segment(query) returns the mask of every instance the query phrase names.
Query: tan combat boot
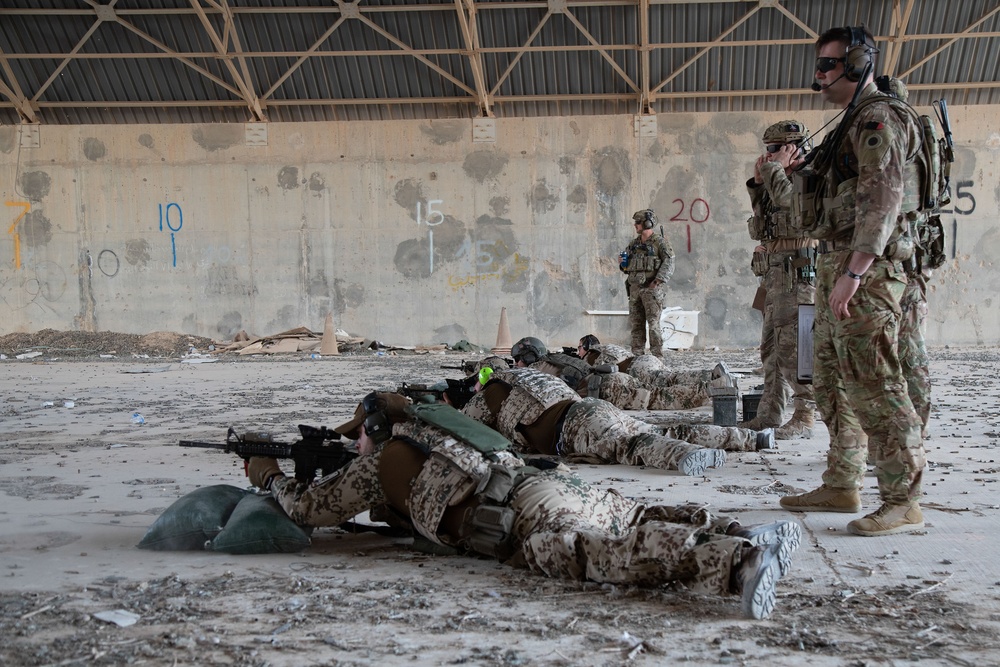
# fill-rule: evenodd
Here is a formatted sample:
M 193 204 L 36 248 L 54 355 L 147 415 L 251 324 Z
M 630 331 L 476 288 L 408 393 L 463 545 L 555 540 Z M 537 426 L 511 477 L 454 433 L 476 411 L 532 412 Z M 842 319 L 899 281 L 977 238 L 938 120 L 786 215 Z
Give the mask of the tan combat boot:
M 766 429 L 777 428 L 781 423 L 781 412 L 774 415 L 759 413 L 752 419 L 737 424 L 738 427 L 757 431 L 761 431 Z
M 775 430 L 775 438 L 778 440 L 785 440 L 801 438 L 808 438 L 812 436 L 812 430 L 815 424 L 815 410 L 812 408 L 796 408 L 790 420 Z
M 925 527 L 921 509 L 917 503 L 898 505 L 884 504 L 876 511 L 862 518 L 849 522 L 847 528 L 850 533 L 863 536 L 880 536 L 919 530 Z
M 819 488 L 803 494 L 786 496 L 780 499 L 780 505 L 785 509 L 792 511 L 809 511 L 855 513 L 860 512 L 862 508 L 859 491 L 852 489 L 838 489 L 823 485 Z

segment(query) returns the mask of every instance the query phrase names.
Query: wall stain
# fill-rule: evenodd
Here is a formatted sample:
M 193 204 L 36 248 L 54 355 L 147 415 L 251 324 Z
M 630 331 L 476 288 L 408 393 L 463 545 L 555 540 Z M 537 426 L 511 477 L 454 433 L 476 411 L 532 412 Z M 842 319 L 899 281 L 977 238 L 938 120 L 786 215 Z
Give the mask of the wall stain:
M 492 151 L 484 150 L 470 153 L 466 158 L 463 164 L 463 169 L 467 175 L 481 183 L 488 179 L 495 179 L 502 172 L 508 161 L 507 157 Z
M 531 294 L 529 298 L 529 313 L 533 313 L 535 330 L 528 332 L 511 332 L 515 339 L 528 335 L 535 335 L 545 340 L 547 336 L 563 328 L 567 322 L 577 321 L 585 307 L 586 296 L 584 287 L 577 270 L 565 278 L 554 278 L 545 272 L 535 273 Z
M 0 152 L 5 153 L 12 153 L 16 145 L 17 133 L 16 127 L 11 126 L 0 126 Z
M 474 239 L 473 262 L 477 269 L 486 272 L 493 272 L 499 270 L 500 265 L 517 250 L 518 244 L 515 239 L 512 220 L 484 215 L 476 219 L 473 233 Z M 479 256 L 481 252 L 484 258 L 487 254 L 492 259 L 487 263 L 482 263 Z
M 347 282 L 342 279 L 334 279 L 334 311 L 338 314 L 342 314 L 349 309 L 360 308 L 365 302 L 365 294 L 364 287 L 360 284 L 351 282 Z
M 49 194 L 51 187 L 51 178 L 46 172 L 40 171 L 30 171 L 22 174 L 20 180 L 21 192 L 30 200 L 36 202 L 40 201 Z
M 32 210 L 25 214 L 18 227 L 20 237 L 25 246 L 34 248 L 41 247 L 49 243 L 52 239 L 52 222 L 39 210 Z
M 490 199 L 489 205 L 495 217 L 500 217 L 508 213 L 509 210 L 510 198 L 506 196 L 498 196 Z
M 471 133 L 468 121 L 456 120 L 440 120 L 438 121 L 430 121 L 429 124 L 420 126 L 420 129 L 423 134 L 429 137 L 434 144 L 441 145 L 457 142 L 461 140 L 467 131 Z
M 452 343 L 468 339 L 468 334 L 466 328 L 457 323 L 451 324 L 434 329 L 434 341 L 444 343 Z
M 325 191 L 327 186 L 323 175 L 318 172 L 312 172 L 308 181 L 308 188 L 310 191 L 319 193 Z
M 242 316 L 240 312 L 236 311 L 231 311 L 224 314 L 217 323 L 215 329 L 218 334 L 224 339 L 230 339 L 236 334 L 240 332 L 243 328 Z
M 631 182 L 631 166 L 627 152 L 623 148 L 606 147 L 597 151 L 594 157 L 592 169 L 598 191 L 606 195 L 615 196 L 622 193 Z
M 557 188 L 554 193 L 549 187 L 545 178 L 537 180 L 532 190 L 527 194 L 527 202 L 536 213 L 541 213 L 554 210 L 559 203 L 558 190 Z
M 423 196 L 420 183 L 415 179 L 409 178 L 401 181 L 397 182 L 394 188 L 394 199 L 398 205 L 406 210 L 412 219 L 416 220 L 416 209 L 418 201 L 424 207 L 427 201 Z
M 285 190 L 292 190 L 299 187 L 299 172 L 297 167 L 293 166 L 285 166 L 279 170 L 277 177 L 277 182 L 280 187 Z
M 237 145 L 242 145 L 245 140 L 245 130 L 242 124 L 221 123 L 221 124 L 204 125 L 196 128 L 192 131 L 192 139 L 205 150 L 212 152 L 227 149 Z
M 565 175 L 569 175 L 575 172 L 576 166 L 576 160 L 573 158 L 564 156 L 559 158 L 558 163 L 560 174 Z
M 144 133 L 139 135 L 137 139 L 138 143 L 145 148 L 152 149 L 154 145 L 154 140 L 152 136 L 148 133 Z
M 104 142 L 95 138 L 88 138 L 84 140 L 83 147 L 84 156 L 89 160 L 96 161 L 106 156 L 107 151 Z
M 586 190 L 582 185 L 578 185 L 567 195 L 566 200 L 571 206 L 574 212 L 579 212 L 585 210 L 588 200 L 588 195 Z
M 125 259 L 130 265 L 137 266 L 145 266 L 150 261 L 151 257 L 150 252 L 151 248 L 149 243 L 144 239 L 133 239 L 126 242 Z
M 530 272 L 530 258 L 519 254 L 515 253 L 513 257 L 513 263 L 506 267 L 501 273 L 501 291 L 505 293 L 520 294 L 529 288 Z
M 241 275 L 237 267 L 212 265 L 206 272 L 205 293 L 209 295 L 242 296 L 254 296 L 259 292 L 254 284 Z

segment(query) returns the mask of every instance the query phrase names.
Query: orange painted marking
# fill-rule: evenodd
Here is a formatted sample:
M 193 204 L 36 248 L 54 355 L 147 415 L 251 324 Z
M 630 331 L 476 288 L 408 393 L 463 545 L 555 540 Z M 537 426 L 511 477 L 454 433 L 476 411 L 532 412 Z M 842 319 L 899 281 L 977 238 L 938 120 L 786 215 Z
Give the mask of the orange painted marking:
M 20 239 L 19 235 L 15 230 L 18 224 L 30 210 L 30 202 L 20 202 L 6 201 L 5 205 L 9 207 L 14 207 L 18 206 L 24 209 L 20 215 L 13 222 L 8 231 L 13 237 L 14 243 L 14 261 L 16 270 L 21 268 L 20 245 Z

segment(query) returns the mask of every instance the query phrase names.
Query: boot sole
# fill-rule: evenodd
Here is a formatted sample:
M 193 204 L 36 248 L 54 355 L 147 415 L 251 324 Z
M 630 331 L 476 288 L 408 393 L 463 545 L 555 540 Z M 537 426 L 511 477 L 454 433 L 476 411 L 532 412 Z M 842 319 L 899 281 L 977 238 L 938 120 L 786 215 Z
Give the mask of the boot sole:
M 766 524 L 741 529 L 735 536 L 746 538 L 752 546 L 760 546 L 774 543 L 778 544 L 779 548 L 777 555 L 781 577 L 785 576 L 790 569 L 792 553 L 798 548 L 801 542 L 802 532 L 800 525 L 793 521 L 780 521 Z
M 849 533 L 861 536 L 883 536 L 904 533 L 924 529 L 925 524 L 922 520 L 919 524 L 907 524 L 884 530 L 872 531 L 868 531 L 854 526 L 852 522 L 848 524 L 847 529 Z
M 746 584 L 741 599 L 741 610 L 745 617 L 761 620 L 770 616 L 776 604 L 776 584 L 780 576 L 780 566 L 777 554 L 778 546 L 774 544 L 765 556 L 764 562 L 752 581 Z
M 707 468 L 712 467 L 719 468 L 723 467 L 726 461 L 726 453 L 724 450 L 712 449 L 701 449 L 692 452 L 683 457 L 678 464 L 678 470 L 683 474 L 689 476 L 699 476 L 703 474 Z
M 795 512 L 821 512 L 850 513 L 855 514 L 862 511 L 862 504 L 850 507 L 838 507 L 823 505 L 796 505 L 786 504 L 783 497 L 779 502 L 780 506 L 784 509 Z
M 775 440 L 785 440 L 802 439 L 811 438 L 813 434 L 812 430 L 810 429 L 803 432 L 797 432 L 793 434 L 786 433 L 782 433 L 776 430 L 775 435 Z

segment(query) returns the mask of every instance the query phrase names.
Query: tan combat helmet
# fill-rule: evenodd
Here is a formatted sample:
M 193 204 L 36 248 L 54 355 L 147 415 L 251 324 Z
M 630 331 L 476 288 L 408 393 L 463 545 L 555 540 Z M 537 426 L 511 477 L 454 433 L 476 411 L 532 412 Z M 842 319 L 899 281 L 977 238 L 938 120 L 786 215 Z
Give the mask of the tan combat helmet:
M 783 120 L 768 127 L 764 132 L 762 137 L 764 144 L 786 144 L 791 143 L 798 144 L 804 153 L 808 153 L 812 148 L 812 142 L 809 136 L 808 130 L 804 124 L 796 120 Z

